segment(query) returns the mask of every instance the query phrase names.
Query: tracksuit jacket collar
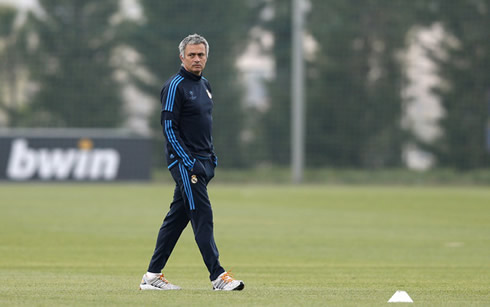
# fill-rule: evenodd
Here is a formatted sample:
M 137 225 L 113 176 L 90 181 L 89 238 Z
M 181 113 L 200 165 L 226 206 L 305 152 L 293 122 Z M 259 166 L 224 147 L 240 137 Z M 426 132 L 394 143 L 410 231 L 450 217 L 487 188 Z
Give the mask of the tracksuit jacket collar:
M 192 80 L 197 81 L 201 80 L 202 76 L 201 75 L 199 76 L 187 71 L 183 66 L 181 66 L 179 72 L 179 74 L 185 78 L 187 78 Z

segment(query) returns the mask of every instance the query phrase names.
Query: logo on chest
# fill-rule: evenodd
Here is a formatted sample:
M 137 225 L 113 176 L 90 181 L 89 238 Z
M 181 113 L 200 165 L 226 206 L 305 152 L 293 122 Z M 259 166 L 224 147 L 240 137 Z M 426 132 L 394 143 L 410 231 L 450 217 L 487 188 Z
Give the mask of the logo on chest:
M 206 89 L 206 91 L 210 99 L 212 99 L 212 95 L 208 89 Z
M 189 98 L 190 100 L 194 100 L 198 97 L 194 95 L 193 91 L 189 91 Z

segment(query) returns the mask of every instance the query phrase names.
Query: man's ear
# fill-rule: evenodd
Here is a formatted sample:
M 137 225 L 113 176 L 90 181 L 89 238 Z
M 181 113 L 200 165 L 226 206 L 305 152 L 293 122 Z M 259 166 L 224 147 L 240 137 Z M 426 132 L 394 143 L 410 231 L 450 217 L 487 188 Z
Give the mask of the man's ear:
M 179 54 L 179 57 L 180 59 L 182 63 L 184 59 L 183 58 L 181 54 Z

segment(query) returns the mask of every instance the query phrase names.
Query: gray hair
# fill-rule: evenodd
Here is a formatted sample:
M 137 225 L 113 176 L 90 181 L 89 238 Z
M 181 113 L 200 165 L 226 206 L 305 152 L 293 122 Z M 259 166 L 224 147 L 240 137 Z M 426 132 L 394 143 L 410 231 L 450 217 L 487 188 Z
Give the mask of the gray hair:
M 205 45 L 206 53 L 206 57 L 208 57 L 209 51 L 209 45 L 207 41 L 204 37 L 197 34 L 191 34 L 193 35 L 189 35 L 182 40 L 179 45 L 179 52 L 182 57 L 186 56 L 185 55 L 185 49 L 188 44 L 194 45 L 203 44 Z

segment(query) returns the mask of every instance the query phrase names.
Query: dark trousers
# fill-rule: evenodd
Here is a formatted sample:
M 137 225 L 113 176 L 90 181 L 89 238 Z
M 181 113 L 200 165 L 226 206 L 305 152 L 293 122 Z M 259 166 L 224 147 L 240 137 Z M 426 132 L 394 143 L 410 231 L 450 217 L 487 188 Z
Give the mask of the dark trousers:
M 213 232 L 213 217 L 212 210 L 207 191 L 207 185 L 214 176 L 214 165 L 210 159 L 201 160 L 206 170 L 206 174 L 205 178 L 200 176 L 196 179 L 179 163 L 174 165 L 170 171 L 176 183 L 173 200 L 170 206 L 170 209 L 163 222 L 158 235 L 155 249 L 147 271 L 159 274 L 167 262 L 182 232 L 190 221 L 194 232 L 195 240 L 198 246 L 206 266 L 210 274 L 210 279 L 213 280 L 225 271 L 221 266 L 219 260 L 219 254 L 215 242 Z

